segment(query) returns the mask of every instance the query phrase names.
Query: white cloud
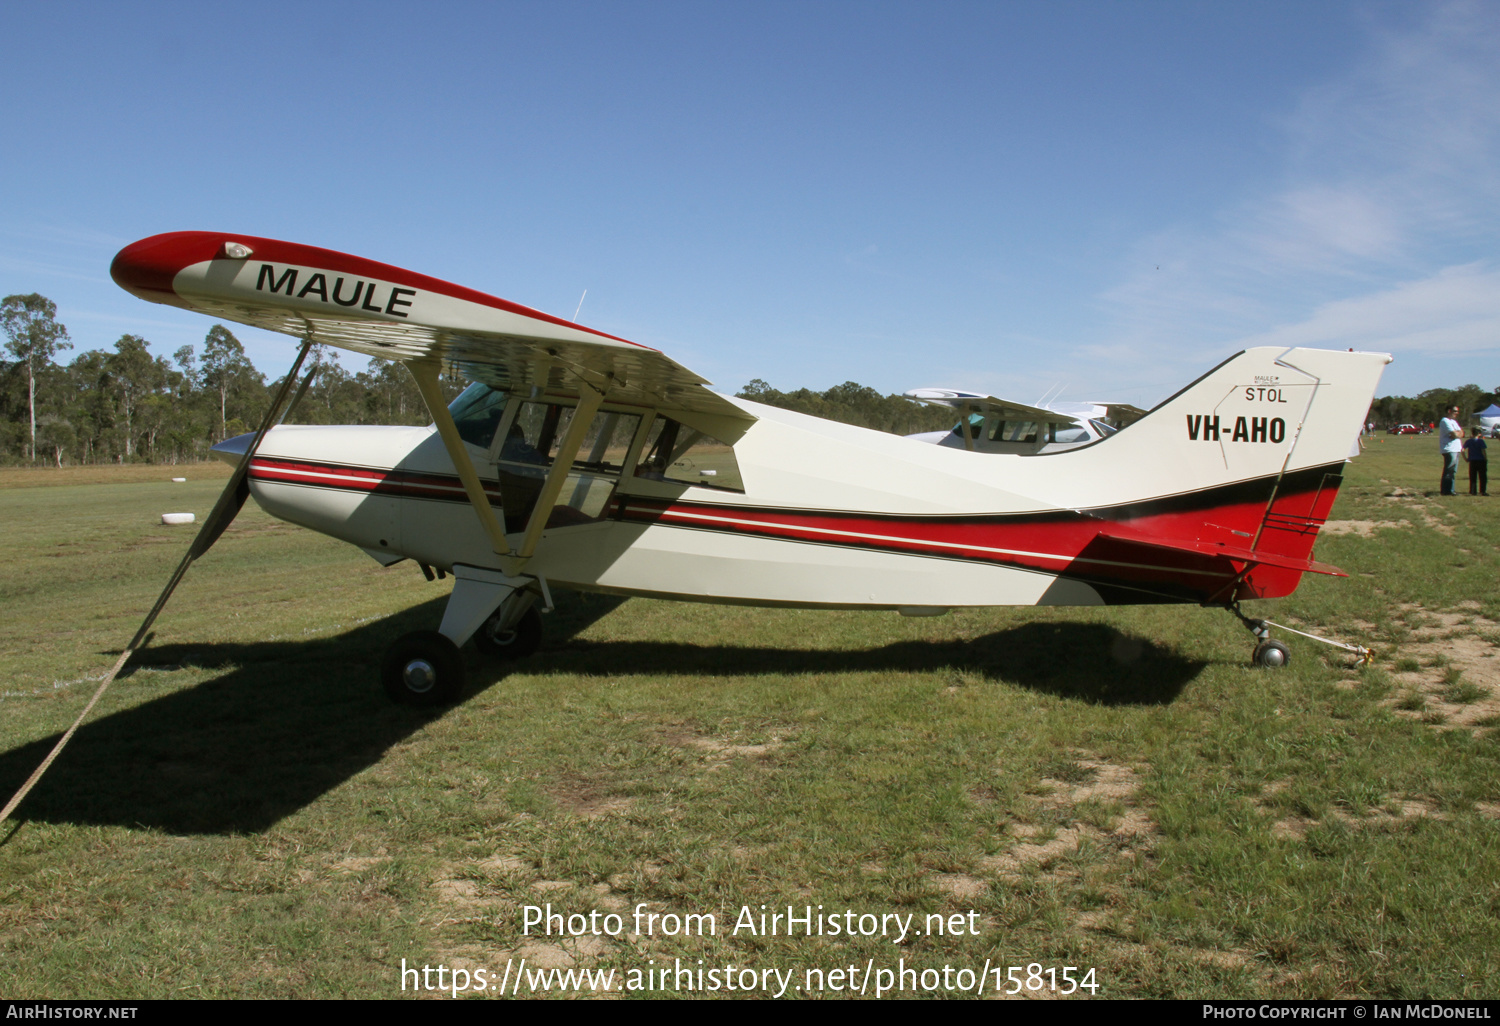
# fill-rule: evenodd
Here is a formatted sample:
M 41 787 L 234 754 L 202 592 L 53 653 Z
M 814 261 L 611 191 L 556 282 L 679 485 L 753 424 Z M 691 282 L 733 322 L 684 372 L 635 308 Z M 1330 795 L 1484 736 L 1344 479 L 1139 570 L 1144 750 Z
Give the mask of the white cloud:
M 1091 356 L 1119 364 L 1135 357 L 1171 366 L 1201 359 L 1206 348 L 1285 343 L 1372 349 L 1428 356 L 1478 354 L 1483 375 L 1486 361 L 1500 360 L 1500 272 L 1491 269 L 1500 236 L 1500 102 L 1500 7 L 1455 2 L 1432 8 L 1421 26 L 1401 33 L 1378 25 L 1370 30 L 1366 54 L 1347 75 L 1311 90 L 1284 120 L 1286 155 L 1282 182 L 1226 207 L 1207 223 L 1173 226 L 1142 240 L 1129 257 L 1130 273 L 1099 297 L 1115 328 L 1088 351 Z
M 1397 211 L 1383 198 L 1364 188 L 1313 184 L 1291 190 L 1269 202 L 1266 214 L 1246 241 L 1257 255 L 1281 268 L 1321 268 L 1341 259 L 1385 260 L 1397 253 L 1405 238 Z
M 1323 304 L 1304 320 L 1243 339 L 1243 345 L 1300 345 L 1409 353 L 1456 355 L 1462 353 L 1493 352 L 1500 348 L 1500 272 L 1473 265 L 1446 268 L 1430 278 L 1400 284 L 1391 289 Z

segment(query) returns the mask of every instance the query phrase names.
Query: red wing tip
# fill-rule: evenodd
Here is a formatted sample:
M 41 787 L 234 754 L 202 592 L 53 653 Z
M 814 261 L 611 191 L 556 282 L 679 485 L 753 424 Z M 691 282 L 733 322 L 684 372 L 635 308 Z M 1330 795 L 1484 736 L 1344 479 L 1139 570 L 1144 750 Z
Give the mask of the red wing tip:
M 221 233 L 201 232 L 176 232 L 157 235 L 127 245 L 115 256 L 110 269 L 111 278 L 125 290 L 152 299 L 175 295 L 173 284 L 176 275 L 185 267 L 220 255 L 224 242 L 231 237 Z

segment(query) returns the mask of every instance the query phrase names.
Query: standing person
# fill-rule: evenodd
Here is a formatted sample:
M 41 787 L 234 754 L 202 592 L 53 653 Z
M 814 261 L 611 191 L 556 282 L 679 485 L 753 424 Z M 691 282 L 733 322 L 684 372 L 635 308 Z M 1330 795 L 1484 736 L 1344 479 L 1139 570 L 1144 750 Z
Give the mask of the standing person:
M 1454 485 L 1459 459 L 1463 449 L 1463 430 L 1458 421 L 1459 407 L 1455 405 L 1447 408 L 1446 414 L 1438 426 L 1440 452 L 1443 458 L 1443 467 L 1440 485 L 1440 495 L 1450 496 L 1455 494 Z
M 1472 437 L 1464 443 L 1464 456 L 1469 466 L 1470 495 L 1487 495 L 1487 459 L 1486 444 L 1482 436 L 1482 429 L 1475 426 L 1472 430 Z

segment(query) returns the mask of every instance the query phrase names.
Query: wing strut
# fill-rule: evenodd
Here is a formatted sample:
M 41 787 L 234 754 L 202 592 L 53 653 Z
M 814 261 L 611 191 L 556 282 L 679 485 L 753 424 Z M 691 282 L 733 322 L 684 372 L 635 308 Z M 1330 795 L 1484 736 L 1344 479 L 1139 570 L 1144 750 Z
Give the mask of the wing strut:
M 578 403 L 542 489 L 534 505 L 519 549 L 512 550 L 506 537 L 504 526 L 495 513 L 468 452 L 442 396 L 438 378 L 440 364 L 431 360 L 414 360 L 407 363 L 438 429 L 446 450 L 464 486 L 468 498 L 496 553 L 505 558 L 508 572 L 517 575 L 523 563 L 533 555 L 579 451 L 604 397 L 602 393 L 580 379 Z
M 247 477 L 250 465 L 267 431 L 279 421 L 279 416 L 311 346 L 311 339 L 304 339 L 294 363 L 284 380 L 252 441 L 245 451 L 208 517 L 154 605 L 131 640 L 83 710 L 42 762 L 0 812 L 0 823 L 7 819 L 53 762 L 133 654 L 146 641 L 149 630 L 193 562 L 210 548 L 238 513 L 248 495 Z M 296 393 L 299 399 L 317 369 L 316 365 Z
M 433 417 L 440 436 L 481 525 L 489 537 L 494 551 L 501 556 L 512 555 L 505 533 L 503 524 L 498 520 L 441 393 L 439 382 L 439 362 L 432 360 L 412 360 L 407 363 L 430 413 Z
M 603 394 L 580 380 L 579 401 L 545 482 L 532 511 L 518 555 L 524 560 L 533 554 L 567 477 L 590 425 L 603 400 Z

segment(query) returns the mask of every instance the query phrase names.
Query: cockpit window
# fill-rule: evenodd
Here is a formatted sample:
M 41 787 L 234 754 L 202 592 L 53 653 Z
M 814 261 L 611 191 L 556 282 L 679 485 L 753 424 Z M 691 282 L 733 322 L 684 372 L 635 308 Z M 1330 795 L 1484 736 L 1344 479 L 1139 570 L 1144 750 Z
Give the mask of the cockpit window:
M 480 448 L 489 448 L 504 413 L 508 397 L 479 382 L 473 382 L 448 407 L 461 439 Z
M 971 413 L 968 417 L 971 437 L 976 438 L 981 437 L 985 421 L 984 415 L 979 413 Z M 959 438 L 963 438 L 964 428 L 964 423 L 962 420 L 952 428 L 952 434 Z
M 658 417 L 651 427 L 643 451 L 643 456 L 635 471 L 637 478 L 678 482 L 696 486 L 743 492 L 744 487 L 732 446 L 670 418 Z
M 988 439 L 993 442 L 1004 442 L 1035 443 L 1037 439 L 1038 426 L 1036 422 L 998 420 Z
M 558 403 L 521 402 L 498 448 L 497 468 L 508 525 L 525 523 L 571 424 L 576 408 Z M 548 521 L 549 528 L 597 521 L 607 513 L 610 499 L 623 468 L 629 447 L 642 421 L 638 414 L 601 411 L 591 420 Z

